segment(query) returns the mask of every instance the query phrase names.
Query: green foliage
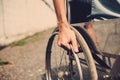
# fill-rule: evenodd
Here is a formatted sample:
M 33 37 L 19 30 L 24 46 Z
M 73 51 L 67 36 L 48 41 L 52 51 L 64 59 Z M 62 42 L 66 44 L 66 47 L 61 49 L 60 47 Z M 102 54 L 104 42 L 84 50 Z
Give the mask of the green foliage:
M 26 44 L 27 42 L 24 40 L 20 40 L 20 41 L 12 43 L 11 46 L 22 46 Z
M 44 33 L 42 32 L 38 32 L 40 33 L 37 33 L 31 36 L 29 36 L 22 40 L 15 42 L 11 44 L 12 47 L 17 46 L 23 46 L 29 43 L 32 43 L 39 40 L 41 35 Z
M 48 33 L 47 29 L 46 31 L 39 32 L 34 34 L 35 35 L 29 36 L 19 41 L 15 42 L 11 44 L 12 47 L 17 46 L 23 46 L 29 43 L 32 43 L 40 40 L 41 36 L 47 33 Z M 52 28 L 50 29 L 48 30 L 50 31 L 54 29 Z

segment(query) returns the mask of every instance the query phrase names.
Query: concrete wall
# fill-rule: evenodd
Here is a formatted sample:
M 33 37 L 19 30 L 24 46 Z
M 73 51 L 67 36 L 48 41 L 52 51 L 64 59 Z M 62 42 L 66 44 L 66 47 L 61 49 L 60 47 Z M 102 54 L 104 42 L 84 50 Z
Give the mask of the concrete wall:
M 3 45 L 11 43 L 11 42 L 19 40 L 29 35 L 31 35 L 37 32 L 39 32 L 54 26 L 56 25 L 56 17 L 54 11 L 50 9 L 50 7 L 46 4 L 45 4 L 44 0 L 0 0 L 0 45 Z M 46 0 L 50 5 L 53 8 L 52 0 Z

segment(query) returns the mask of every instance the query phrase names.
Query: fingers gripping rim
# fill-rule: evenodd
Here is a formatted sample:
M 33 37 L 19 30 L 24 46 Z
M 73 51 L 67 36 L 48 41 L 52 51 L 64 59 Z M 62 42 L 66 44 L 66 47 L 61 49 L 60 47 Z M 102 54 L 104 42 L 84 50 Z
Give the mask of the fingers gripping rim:
M 80 44 L 83 49 L 85 53 L 86 54 L 84 54 L 87 60 L 87 63 L 90 71 L 91 79 L 92 80 L 98 80 L 98 77 L 95 65 L 92 55 L 89 48 L 88 47 L 86 43 L 81 34 L 79 34 L 79 33 L 76 29 L 71 26 L 71 28 L 75 33 L 78 43 Z

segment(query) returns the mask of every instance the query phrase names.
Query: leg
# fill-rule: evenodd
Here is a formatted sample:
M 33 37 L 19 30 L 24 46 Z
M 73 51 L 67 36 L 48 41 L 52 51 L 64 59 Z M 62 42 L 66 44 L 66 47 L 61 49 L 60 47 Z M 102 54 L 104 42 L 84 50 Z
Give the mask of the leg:
M 97 46 L 99 43 L 99 41 L 96 35 L 96 33 L 93 27 L 93 26 L 92 22 L 87 22 L 89 23 L 86 23 L 84 27 L 87 31 L 88 33 L 96 44 Z

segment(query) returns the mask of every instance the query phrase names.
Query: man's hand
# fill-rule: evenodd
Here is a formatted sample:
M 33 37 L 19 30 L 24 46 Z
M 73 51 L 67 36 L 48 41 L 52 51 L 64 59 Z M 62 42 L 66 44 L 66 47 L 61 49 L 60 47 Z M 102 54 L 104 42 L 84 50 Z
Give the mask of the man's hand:
M 60 46 L 64 46 L 69 49 L 71 49 L 70 44 L 72 45 L 74 51 L 77 52 L 78 52 L 77 42 L 76 37 L 74 33 L 70 28 L 68 23 L 62 23 L 58 24 L 59 28 L 59 32 L 58 41 L 58 45 Z

